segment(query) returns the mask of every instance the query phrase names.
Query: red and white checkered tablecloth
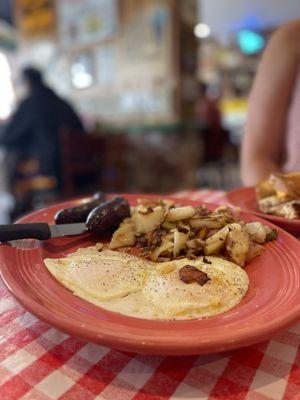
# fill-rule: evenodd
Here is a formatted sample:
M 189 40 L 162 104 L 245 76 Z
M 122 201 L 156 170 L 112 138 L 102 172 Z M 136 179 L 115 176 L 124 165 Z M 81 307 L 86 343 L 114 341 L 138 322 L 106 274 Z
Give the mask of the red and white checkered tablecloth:
M 300 323 L 284 333 L 276 336 L 268 342 L 220 355 L 177 357 L 151 356 L 128 353 L 81 341 L 57 330 L 38 320 L 16 303 L 1 283 L 0 290 L 1 325 L 0 330 L 0 400 L 13 400 L 17 399 L 38 400 L 60 399 L 77 400 L 103 399 L 108 400 L 156 400 L 169 399 L 178 400 L 195 399 L 238 400 L 242 399 L 253 400 L 281 399 L 290 400 L 300 399 Z M 194 200 L 201 199 L 212 203 L 222 202 L 223 196 L 222 192 L 199 191 L 179 193 L 176 197 L 187 196 Z

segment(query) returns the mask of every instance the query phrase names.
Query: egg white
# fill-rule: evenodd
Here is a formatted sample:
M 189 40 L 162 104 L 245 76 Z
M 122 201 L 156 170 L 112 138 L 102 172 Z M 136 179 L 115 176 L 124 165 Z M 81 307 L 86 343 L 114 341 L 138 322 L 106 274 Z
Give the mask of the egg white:
M 181 259 L 163 263 L 155 263 L 142 258 L 112 250 L 101 250 L 101 245 L 78 250 L 78 251 L 60 259 L 44 259 L 45 264 L 50 273 L 63 285 L 76 295 L 90 302 L 109 310 L 140 318 L 169 320 L 174 319 L 193 319 L 212 316 L 229 310 L 240 302 L 248 290 L 249 280 L 246 272 L 236 264 L 216 257 L 205 257 L 212 264 L 204 263 L 202 256 L 195 260 Z M 210 280 L 201 287 L 197 282 L 186 284 L 179 279 L 179 269 L 186 265 L 191 265 L 206 273 Z

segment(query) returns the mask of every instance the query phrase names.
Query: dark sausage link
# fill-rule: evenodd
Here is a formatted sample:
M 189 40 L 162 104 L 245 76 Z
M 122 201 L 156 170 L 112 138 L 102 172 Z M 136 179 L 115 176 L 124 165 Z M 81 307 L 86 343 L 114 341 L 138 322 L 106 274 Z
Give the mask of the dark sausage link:
M 54 218 L 56 224 L 76 223 L 85 222 L 90 212 L 95 208 L 104 202 L 105 202 L 106 198 L 105 194 L 102 192 L 98 192 L 93 195 L 92 200 L 71 208 L 67 208 L 59 210 L 56 214 Z
M 112 200 L 106 202 L 93 209 L 89 215 L 86 222 L 87 228 L 91 231 L 98 232 L 102 234 L 107 234 L 112 233 L 118 228 L 120 224 L 125 218 L 130 216 L 130 207 L 128 202 L 125 198 L 117 197 Z

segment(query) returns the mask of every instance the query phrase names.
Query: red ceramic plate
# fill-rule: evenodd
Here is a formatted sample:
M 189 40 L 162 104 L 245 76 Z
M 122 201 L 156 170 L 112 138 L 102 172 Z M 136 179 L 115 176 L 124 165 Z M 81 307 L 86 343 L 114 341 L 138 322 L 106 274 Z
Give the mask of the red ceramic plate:
M 264 253 L 251 262 L 246 268 L 250 281 L 249 291 L 241 303 L 226 313 L 206 319 L 189 321 L 159 321 L 134 318 L 107 311 L 75 296 L 55 280 L 44 266 L 43 261 L 45 257 L 62 257 L 78 248 L 93 244 L 97 240 L 89 235 L 51 240 L 46 242 L 26 241 L 19 241 L 17 247 L 6 244 L 0 245 L 0 265 L 2 278 L 11 292 L 22 305 L 42 320 L 70 334 L 86 340 L 121 349 L 144 353 L 182 355 L 218 352 L 253 344 L 267 339 L 276 332 L 284 329 L 296 322 L 300 316 L 300 247 L 296 239 L 279 228 L 279 240 L 267 244 Z M 74 201 L 50 207 L 22 218 L 21 222 L 29 222 L 44 221 L 52 223 L 54 214 L 59 208 L 74 205 Z M 180 199 L 180 203 L 196 205 L 200 203 Z M 243 213 L 242 217 L 246 220 L 260 219 Z M 127 197 L 133 204 L 138 196 L 132 195 Z
M 300 219 L 296 220 L 289 219 L 278 216 L 273 215 L 260 212 L 257 209 L 257 205 L 256 200 L 255 191 L 253 187 L 243 187 L 231 191 L 227 193 L 226 197 L 228 202 L 233 205 L 239 207 L 247 212 L 252 213 L 260 217 L 272 222 L 277 225 L 294 235 L 300 235 Z

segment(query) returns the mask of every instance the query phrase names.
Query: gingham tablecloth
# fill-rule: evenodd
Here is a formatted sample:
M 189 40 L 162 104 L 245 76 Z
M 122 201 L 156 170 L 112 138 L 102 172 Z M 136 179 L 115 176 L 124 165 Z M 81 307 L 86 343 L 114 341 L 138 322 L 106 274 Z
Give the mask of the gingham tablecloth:
M 257 400 L 278 399 L 293 400 L 300 399 L 300 323 L 284 333 L 276 336 L 268 342 L 220 355 L 178 357 L 150 356 L 128 353 L 81 341 L 57 330 L 38 320 L 16 303 L 1 283 L 0 289 L 1 303 L 0 354 L 0 400 L 12 400 L 19 399 L 42 400 L 57 399 L 80 400 L 100 399 L 113 400 L 208 399 Z M 193 200 L 201 199 L 210 202 L 222 202 L 222 192 L 199 191 L 179 193 L 177 197 L 186 196 Z

